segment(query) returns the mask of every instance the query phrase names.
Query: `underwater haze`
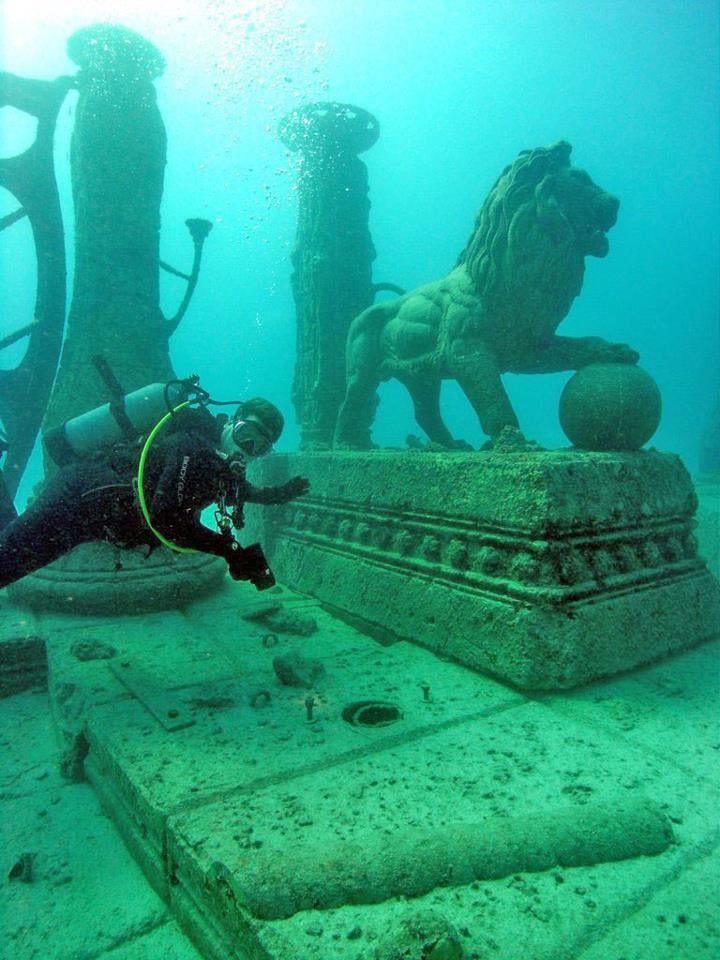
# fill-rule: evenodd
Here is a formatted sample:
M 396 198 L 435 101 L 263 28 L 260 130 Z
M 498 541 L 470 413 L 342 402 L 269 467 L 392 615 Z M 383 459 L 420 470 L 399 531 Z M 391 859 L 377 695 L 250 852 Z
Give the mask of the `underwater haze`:
M 573 146 L 572 161 L 621 201 L 607 259 L 588 259 L 584 287 L 559 332 L 569 335 L 595 335 L 631 344 L 663 392 L 663 420 L 651 444 L 680 454 L 694 473 L 702 433 L 710 421 L 719 375 L 718 5 L 710 0 L 598 0 L 414 0 L 266 0 L 177 0 L 150 4 L 133 0 L 67 0 L 51 6 L 39 0 L 5 0 L 2 9 L 2 69 L 21 75 L 49 79 L 78 70 L 65 53 L 66 40 L 77 28 L 101 21 L 121 24 L 142 33 L 162 51 L 168 66 L 156 85 L 169 140 L 162 215 L 161 258 L 187 269 L 192 254 L 183 222 L 188 217 L 205 217 L 213 223 L 195 299 L 170 344 L 176 373 L 198 372 L 213 397 L 264 394 L 282 406 L 290 423 L 281 445 L 290 450 L 297 446 L 290 396 L 295 355 L 294 305 L 289 284 L 297 208 L 295 159 L 276 136 L 278 119 L 300 104 L 321 100 L 347 101 L 372 112 L 381 124 L 378 144 L 361 156 L 369 169 L 371 231 L 377 254 L 372 278 L 410 288 L 447 274 L 467 240 L 475 216 L 498 174 L 522 150 L 567 139 Z M 525 435 L 548 447 L 567 446 L 558 421 L 558 398 L 569 374 L 504 377 Z M 0 269 L 3 297 L 0 337 L 32 319 L 35 267 L 29 227 L 23 225 L 4 234 Z M 383 386 L 373 438 L 382 445 L 404 446 L 407 434 L 417 430 L 407 394 L 395 381 Z M 67 156 L 77 94 L 68 96 L 58 125 L 56 159 L 70 249 L 73 225 Z M 453 382 L 444 386 L 444 407 L 450 431 L 478 447 L 485 440 L 470 407 Z M 19 112 L 3 109 L 3 156 L 17 152 L 28 133 Z M 163 309 L 172 315 L 183 293 L 177 280 L 163 278 Z M 41 469 L 37 456 L 21 490 L 21 503 Z M 18 363 L 21 344 L 0 356 L 3 367 Z M 14 199 L 4 192 L 0 216 L 14 210 Z
M 720 763 L 720 269 L 720 0 L 0 0 L 0 99 L 61 101 L 53 147 L 68 256 L 65 312 L 53 191 L 26 196 L 12 165 L 35 163 L 46 119 L 5 104 L 0 112 L 0 408 L 0 574 L 0 960 L 32 960 L 712 960 L 720 958 Z M 58 346 L 65 329 L 58 374 L 35 345 Z M 10 494 L 28 456 L 13 520 Z M 127 390 L 126 404 L 97 409 Z M 565 373 L 503 374 L 546 367 Z M 44 449 L 32 440 L 43 417 Z

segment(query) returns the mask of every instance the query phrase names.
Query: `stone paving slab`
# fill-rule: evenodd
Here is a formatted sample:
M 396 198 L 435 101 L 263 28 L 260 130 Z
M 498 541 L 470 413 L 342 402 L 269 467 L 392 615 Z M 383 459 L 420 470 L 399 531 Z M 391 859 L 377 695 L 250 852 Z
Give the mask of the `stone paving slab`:
M 715 641 L 637 672 L 607 681 L 599 681 L 568 696 L 545 695 L 541 698 L 544 703 L 560 713 L 582 723 L 605 730 L 643 748 L 663 762 L 677 767 L 688 774 L 717 786 L 720 755 L 720 641 Z
M 370 839 L 384 834 L 389 849 L 400 831 L 415 827 L 420 837 L 451 829 L 453 824 L 478 823 L 480 831 L 491 815 L 511 818 L 530 812 L 575 809 L 578 817 L 599 799 L 616 804 L 620 813 L 626 799 L 642 794 L 656 797 L 672 819 L 678 845 L 659 857 L 594 868 L 596 894 L 602 897 L 604 908 L 588 908 L 584 935 L 613 920 L 626 904 L 644 898 L 646 888 L 661 888 L 681 861 L 706 849 L 720 794 L 698 794 L 696 784 L 677 785 L 677 771 L 668 771 L 636 747 L 567 720 L 560 723 L 554 712 L 538 704 L 524 704 L 392 747 L 367 757 L 333 766 L 237 797 L 229 797 L 169 820 L 169 853 L 181 885 L 206 892 L 201 904 L 209 913 L 229 897 L 238 905 L 234 916 L 226 906 L 223 920 L 239 939 L 249 919 L 242 903 L 244 890 L 268 883 L 267 901 L 283 900 L 299 871 L 315 853 L 328 876 L 333 871 L 333 846 L 356 853 L 358 874 L 367 869 L 361 855 L 364 837 L 369 850 L 377 847 Z M 332 957 L 355 956 L 341 933 L 354 925 L 340 911 L 322 911 L 322 923 L 334 942 Z M 377 909 L 352 907 L 352 921 L 371 931 Z M 582 943 L 583 925 L 576 920 L 573 938 Z M 252 927 L 260 940 L 272 923 Z M 312 912 L 304 912 L 304 923 L 313 926 Z M 569 885 L 564 892 L 572 901 L 576 895 Z
M 95 705 L 133 699 L 132 695 L 110 667 L 122 664 L 142 668 L 166 687 L 197 683 L 198 674 L 210 680 L 232 677 L 238 667 L 220 653 L 211 648 L 181 613 L 172 611 L 135 617 L 79 619 L 65 615 L 41 615 L 36 619 L 47 646 L 53 718 L 66 750 L 71 753 L 84 728 L 86 714 Z
M 609 958 L 626 956 L 638 960 L 677 960 L 681 958 L 696 960 L 716 960 L 720 941 L 720 917 L 718 913 L 718 892 L 720 888 L 720 860 L 717 847 L 713 853 L 691 866 L 674 881 L 660 891 L 640 910 L 612 929 L 580 956 L 577 960 L 605 960 Z
M 158 672 L 166 683 L 173 686 L 196 682 L 199 672 L 207 680 L 231 676 L 235 668 L 206 642 L 207 638 L 198 633 L 181 613 L 172 611 L 136 617 L 109 618 L 72 624 L 44 617 L 40 617 L 40 627 L 49 639 L 48 651 L 52 676 L 55 683 L 72 682 L 87 688 L 95 684 L 99 676 L 107 677 L 103 658 L 83 660 L 72 649 L 81 644 L 88 648 L 86 656 L 91 656 L 93 643 L 101 643 L 115 651 L 113 659 L 119 662 L 127 660 L 141 664 L 146 670 Z M 111 692 L 118 692 L 115 687 L 110 687 Z M 168 666 L 173 672 L 168 676 Z
M 383 646 L 359 634 L 301 595 L 282 599 L 317 620 L 318 630 L 307 638 L 279 633 L 267 647 L 263 622 L 241 618 L 248 601 L 228 591 L 214 608 L 209 600 L 182 615 L 187 635 L 176 618 L 136 629 L 129 643 L 137 660 L 150 634 L 146 667 L 194 713 L 194 726 L 169 733 L 138 700 L 124 693 L 83 709 L 90 777 L 136 855 L 183 923 L 193 928 L 207 958 L 244 958 L 242 944 L 273 960 L 371 960 L 384 934 L 414 911 L 431 907 L 456 925 L 469 958 L 529 956 L 536 960 L 573 960 L 626 923 L 630 929 L 650 902 L 676 883 L 712 853 L 719 794 L 713 705 L 716 647 L 708 645 L 654 667 L 567 694 L 527 697 L 405 642 Z M 655 797 L 671 819 L 677 844 L 661 856 L 512 876 L 458 887 L 439 887 L 422 898 L 298 913 L 285 920 L 255 921 L 240 909 L 231 924 L 218 905 L 219 893 L 229 906 L 229 879 L 272 851 L 291 869 L 295 851 L 323 847 L 328 838 L 363 839 L 414 824 L 434 829 L 450 823 L 569 808 L 579 811 L 597 801 L 642 795 Z M 293 650 L 322 659 L 326 675 L 313 691 L 313 723 L 306 721 L 305 689 L 280 687 L 272 668 L 272 658 Z M 405 716 L 395 727 L 359 730 L 341 720 L 343 705 L 363 698 L 393 701 Z M 271 698 L 252 707 L 249 700 L 261 689 Z M 67 660 L 69 645 L 64 644 L 57 663 Z M 177 649 L 179 674 L 172 669 Z M 108 663 L 92 664 L 102 673 Z
M 201 956 L 192 944 L 174 921 L 169 920 L 150 932 L 125 943 L 108 953 L 104 953 L 96 960 L 202 960 Z
M 96 796 L 88 784 L 69 784 L 59 776 L 54 733 L 51 728 L 47 695 L 27 692 L 0 701 L 1 739 L 0 848 L 2 852 L 3 890 L 0 902 L 0 925 L 3 946 L 0 953 L 16 960 L 88 960 L 168 922 L 167 906 L 149 887 L 139 868 L 123 846 L 111 821 L 101 811 Z M 29 882 L 7 879 L 12 867 L 26 853 L 34 854 Z
M 336 656 L 328 639 L 324 659 L 326 678 L 314 692 L 316 722 L 307 723 L 306 690 L 280 686 L 271 665 L 277 649 L 254 648 L 254 657 L 246 657 L 246 673 L 231 680 L 186 686 L 176 693 L 197 719 L 195 725 L 169 734 L 137 700 L 131 699 L 98 704 L 86 712 L 86 735 L 90 745 L 94 777 L 110 780 L 129 810 L 135 810 L 154 845 L 160 850 L 167 814 L 185 807 L 195 807 L 223 795 L 333 764 L 343 757 L 360 756 L 423 734 L 428 729 L 522 701 L 518 694 L 453 664 L 438 662 L 432 654 L 406 644 L 382 647 L 364 638 L 355 640 L 356 648 L 351 654 L 347 642 Z M 393 700 L 405 716 L 398 726 L 369 731 L 353 728 L 339 718 L 343 707 L 355 700 Z M 444 687 L 453 692 L 444 700 L 425 701 L 421 685 L 430 672 L 437 693 Z M 269 702 L 256 696 L 265 690 L 270 694 Z
M 259 593 L 243 584 L 229 582 L 219 594 L 186 608 L 184 614 L 192 627 L 204 637 L 212 636 L 214 649 L 219 650 L 235 664 L 244 667 L 247 662 L 247 640 L 257 646 L 269 634 L 274 634 L 280 647 L 301 646 L 304 655 L 322 657 L 330 645 L 336 654 L 346 648 L 351 650 L 357 647 L 356 634 L 323 607 L 318 600 L 278 585 L 270 590 Z M 305 635 L 277 630 L 273 625 L 271 612 L 267 620 L 257 615 L 272 608 L 301 619 L 304 625 L 313 620 L 318 629 Z
M 243 615 L 268 602 L 246 585 L 231 584 L 230 590 L 211 605 L 206 601 L 199 603 L 190 616 L 178 611 L 119 617 L 77 617 L 61 614 L 38 614 L 33 621 L 47 642 L 49 669 L 54 688 L 51 700 L 56 713 L 55 720 L 67 739 L 73 739 L 82 727 L 87 710 L 94 705 L 131 697 L 128 689 L 108 667 L 125 663 L 141 671 L 165 689 L 174 690 L 193 685 L 231 679 L 256 668 L 253 656 L 248 656 L 248 644 L 258 647 L 270 628 L 260 622 L 243 619 Z M 327 635 L 338 635 L 331 617 L 319 610 L 324 619 L 322 639 L 300 638 L 305 650 L 321 652 L 325 648 Z M 282 597 L 274 597 L 273 604 L 294 610 L 316 606 L 303 597 L 282 590 Z M 93 646 L 113 653 L 110 659 L 93 658 Z M 275 655 L 288 647 L 289 637 L 279 635 Z
M 32 796 L 39 791 L 58 790 L 66 786 L 57 766 L 57 746 L 46 693 L 37 691 L 17 694 L 0 702 L 4 719 L 0 727 L 0 800 L 17 800 Z

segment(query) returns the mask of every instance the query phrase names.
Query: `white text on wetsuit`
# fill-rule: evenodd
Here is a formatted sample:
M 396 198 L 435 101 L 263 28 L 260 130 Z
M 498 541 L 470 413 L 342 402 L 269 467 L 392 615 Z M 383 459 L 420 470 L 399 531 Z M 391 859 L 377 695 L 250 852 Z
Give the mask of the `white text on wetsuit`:
M 184 498 L 185 480 L 190 460 L 190 455 L 185 455 L 182 461 L 178 479 L 177 490 L 177 501 L 178 505 L 181 505 Z

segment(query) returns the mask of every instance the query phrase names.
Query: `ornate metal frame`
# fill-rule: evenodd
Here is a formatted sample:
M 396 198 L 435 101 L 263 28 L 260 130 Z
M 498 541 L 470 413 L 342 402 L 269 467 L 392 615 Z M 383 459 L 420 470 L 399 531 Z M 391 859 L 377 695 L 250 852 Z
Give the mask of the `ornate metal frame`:
M 0 413 L 8 439 L 8 460 L 4 469 L 4 480 L 9 493 L 14 495 L 32 450 L 47 406 L 61 351 L 66 307 L 66 262 L 63 223 L 53 161 L 53 145 L 56 120 L 61 105 L 73 83 L 72 78 L 62 77 L 52 81 L 22 78 L 8 73 L 0 73 L 0 106 L 12 106 L 39 119 L 36 140 L 25 152 L 14 157 L 0 159 L 0 185 L 13 194 L 19 203 L 19 209 L 0 219 L 0 232 L 27 216 L 32 229 L 37 261 L 37 284 L 33 321 L 0 340 L 0 350 L 28 336 L 27 350 L 16 368 L 0 371 Z

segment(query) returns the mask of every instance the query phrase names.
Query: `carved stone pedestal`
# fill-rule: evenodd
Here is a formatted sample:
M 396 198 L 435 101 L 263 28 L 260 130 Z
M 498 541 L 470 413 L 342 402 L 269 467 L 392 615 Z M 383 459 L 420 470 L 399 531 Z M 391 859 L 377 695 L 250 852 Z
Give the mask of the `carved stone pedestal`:
M 278 483 L 297 472 L 311 479 L 311 494 L 281 510 L 248 511 L 248 536 L 261 540 L 278 579 L 375 628 L 415 642 L 476 669 L 489 672 L 525 689 L 567 688 L 634 667 L 713 637 L 720 627 L 720 586 L 698 554 L 693 528 L 697 502 L 691 480 L 679 457 L 654 451 L 598 454 L 566 450 L 553 452 L 442 454 L 420 452 L 324 453 L 274 456 L 257 466 L 253 483 Z
M 153 610 L 166 610 L 182 607 L 220 587 L 226 575 L 226 563 L 218 558 L 203 554 L 179 556 L 161 547 L 146 558 L 146 548 L 126 551 L 104 543 L 87 543 L 76 548 L 63 558 L 12 585 L 8 590 L 14 603 L 32 609 L 70 613 L 112 615 L 135 614 Z

